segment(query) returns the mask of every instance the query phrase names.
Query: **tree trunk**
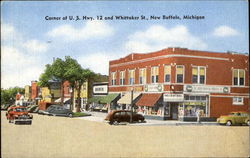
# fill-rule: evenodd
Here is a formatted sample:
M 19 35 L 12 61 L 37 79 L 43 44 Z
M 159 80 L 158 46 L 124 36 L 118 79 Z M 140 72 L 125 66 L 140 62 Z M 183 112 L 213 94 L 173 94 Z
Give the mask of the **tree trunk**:
M 74 93 L 75 85 L 72 85 L 71 89 L 72 87 L 71 96 L 70 110 L 73 110 L 73 106 L 74 98 Z
M 77 105 L 76 112 L 80 112 L 81 100 L 80 96 L 81 90 L 81 85 L 79 82 L 77 90 Z
M 63 107 L 64 99 L 64 83 L 63 85 L 64 81 L 62 81 L 61 84 L 61 104 Z

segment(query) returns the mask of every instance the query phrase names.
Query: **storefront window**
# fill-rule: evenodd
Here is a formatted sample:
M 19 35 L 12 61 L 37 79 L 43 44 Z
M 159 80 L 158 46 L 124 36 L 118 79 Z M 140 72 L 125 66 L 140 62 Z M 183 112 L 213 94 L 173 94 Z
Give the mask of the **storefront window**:
M 206 115 L 206 103 L 202 102 L 187 102 L 185 103 L 184 104 L 184 116 L 191 117 L 196 117 L 196 112 L 199 110 L 201 114 L 202 117 L 205 117 Z
M 162 116 L 163 114 L 163 107 L 159 107 L 156 106 L 152 107 L 146 107 L 145 112 L 146 116 L 147 115 Z

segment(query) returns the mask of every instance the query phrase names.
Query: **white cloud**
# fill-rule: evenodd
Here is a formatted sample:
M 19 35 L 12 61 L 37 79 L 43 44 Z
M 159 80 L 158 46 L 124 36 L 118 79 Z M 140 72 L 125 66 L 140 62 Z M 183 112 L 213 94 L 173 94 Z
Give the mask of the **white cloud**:
M 108 73 L 109 65 L 109 61 L 118 58 L 116 57 L 111 55 L 104 52 L 100 52 L 98 53 L 90 53 L 87 55 L 80 56 L 77 60 L 81 64 L 83 68 L 88 68 L 92 70 L 96 73 L 99 73 L 107 75 Z
M 1 86 L 4 88 L 19 86 L 24 87 L 22 86 L 29 84 L 30 86 L 30 81 L 39 79 L 40 72 L 41 73 L 43 69 L 41 65 L 40 63 L 39 65 L 39 57 L 33 56 L 28 55 L 14 47 L 2 46 L 1 49 L 1 71 L 2 69 L 1 76 Z
M 129 41 L 125 43 L 125 50 L 129 52 L 142 53 L 154 51 L 169 47 L 184 47 L 192 49 L 205 49 L 207 48 L 207 44 L 197 37 L 191 34 L 185 26 L 181 25 L 171 28 L 167 28 L 161 25 L 153 25 L 146 30 L 144 31 L 139 31 L 129 36 L 128 40 Z
M 42 52 L 46 52 L 47 50 L 47 45 L 46 43 L 42 43 L 37 40 L 31 40 L 27 41 L 27 42 L 23 44 L 23 47 L 27 49 L 28 52 L 34 53 L 38 52 L 38 53 Z
M 90 21 L 85 23 L 87 24 L 85 25 L 81 28 L 74 28 L 73 26 L 69 25 L 62 25 L 48 32 L 47 34 L 52 37 L 61 37 L 65 39 L 66 40 L 84 40 L 92 38 L 100 38 L 109 36 L 113 34 L 113 28 L 107 24 L 103 22 L 97 21 Z
M 215 28 L 212 34 L 215 36 L 220 37 L 224 37 L 235 36 L 239 35 L 239 32 L 236 30 L 228 26 L 224 25 L 222 26 L 218 26 L 220 27 Z
M 1 36 L 2 40 L 5 40 L 10 38 L 13 37 L 13 36 L 15 33 L 14 27 L 8 24 L 1 24 Z

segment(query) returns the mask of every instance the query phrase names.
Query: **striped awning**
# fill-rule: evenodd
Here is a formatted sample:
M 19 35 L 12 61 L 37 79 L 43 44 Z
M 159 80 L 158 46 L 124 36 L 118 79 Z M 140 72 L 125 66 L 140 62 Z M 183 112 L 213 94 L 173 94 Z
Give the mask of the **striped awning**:
M 160 94 L 154 93 L 156 94 L 143 94 L 141 98 L 139 99 L 135 105 L 140 106 L 152 106 L 150 107 L 154 106 L 161 97 L 162 96 L 161 92 Z
M 120 104 L 131 104 L 131 93 L 129 93 L 125 94 L 122 98 L 121 96 L 121 100 L 120 98 L 117 103 Z M 138 97 L 139 97 L 141 93 L 133 93 L 133 100 L 134 100 Z

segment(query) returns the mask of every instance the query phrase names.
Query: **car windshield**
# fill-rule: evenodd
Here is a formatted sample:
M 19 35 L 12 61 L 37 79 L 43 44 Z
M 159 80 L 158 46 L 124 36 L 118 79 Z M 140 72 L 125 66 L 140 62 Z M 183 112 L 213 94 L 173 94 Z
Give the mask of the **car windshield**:
M 26 112 L 27 111 L 26 108 L 15 108 L 15 111 L 18 112 Z

